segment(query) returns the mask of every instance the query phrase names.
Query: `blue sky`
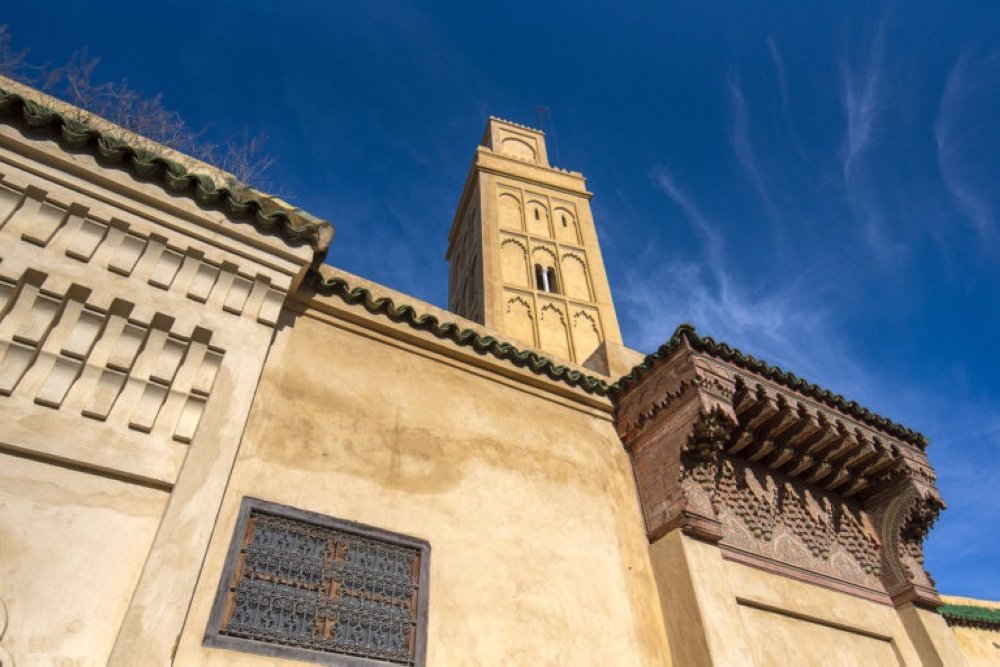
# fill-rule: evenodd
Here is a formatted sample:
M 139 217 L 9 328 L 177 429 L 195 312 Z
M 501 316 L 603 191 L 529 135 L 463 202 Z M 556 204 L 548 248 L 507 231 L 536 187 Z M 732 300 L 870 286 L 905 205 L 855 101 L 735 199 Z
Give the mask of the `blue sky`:
M 1000 186 L 1000 7 L 991 2 L 852 2 L 458 3 L 365 2 L 124 3 L 12 3 L 1 17 L 32 61 L 58 64 L 82 46 L 101 56 L 100 78 L 128 79 L 219 139 L 246 129 L 267 132 L 277 163 L 272 178 L 280 194 L 338 227 L 328 262 L 441 306 L 447 305 L 446 236 L 470 160 L 488 114 L 534 125 L 536 104 L 552 108 L 559 165 L 585 173 L 626 344 L 651 351 L 682 321 L 847 396 L 928 435 L 942 493 L 948 505 L 927 543 L 928 565 L 943 592 L 1000 598 Z

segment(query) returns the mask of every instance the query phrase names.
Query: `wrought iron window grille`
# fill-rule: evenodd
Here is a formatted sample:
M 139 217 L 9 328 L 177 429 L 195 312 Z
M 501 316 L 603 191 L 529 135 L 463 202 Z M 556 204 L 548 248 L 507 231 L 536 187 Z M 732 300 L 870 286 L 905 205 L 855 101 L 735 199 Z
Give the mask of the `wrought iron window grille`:
M 422 667 L 425 657 L 430 546 L 426 541 L 343 520 L 251 498 L 244 497 L 204 640 L 205 645 L 344 667 L 406 666 Z

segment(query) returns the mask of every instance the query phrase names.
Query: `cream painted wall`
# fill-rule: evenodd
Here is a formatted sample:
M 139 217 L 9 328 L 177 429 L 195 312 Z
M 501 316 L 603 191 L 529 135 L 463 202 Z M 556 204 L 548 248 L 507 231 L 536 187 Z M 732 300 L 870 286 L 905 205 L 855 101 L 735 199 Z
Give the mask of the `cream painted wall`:
M 782 667 L 792 664 L 819 667 L 852 667 L 897 666 L 903 664 L 890 640 L 859 633 L 855 631 L 831 626 L 770 610 L 741 605 L 740 610 L 747 632 L 758 640 L 751 643 L 755 666 L 761 667 Z
M 938 614 L 905 604 L 898 608 L 772 573 L 726 559 L 717 546 L 685 535 L 677 528 L 650 546 L 651 559 L 660 593 L 661 605 L 675 665 L 743 665 L 759 667 L 794 665 L 960 666 L 966 664 Z
M 931 658 L 932 647 L 916 646 L 899 612 L 891 606 L 767 572 L 731 561 L 725 561 L 729 581 L 747 627 L 748 641 L 757 665 L 802 664 L 909 665 L 913 666 L 939 664 Z M 842 662 L 816 662 L 816 646 L 829 646 Z M 790 662 L 774 662 L 774 656 L 784 654 Z M 760 634 L 768 628 L 774 634 Z
M 970 667 L 984 667 L 1000 664 L 1000 630 L 952 625 L 950 629 L 956 640 Z M 987 600 L 954 596 L 942 596 L 943 601 L 947 604 L 976 606 L 994 609 L 1000 609 L 1000 602 L 993 600 Z
M 300 279 L 313 252 L 310 247 L 290 248 L 278 237 L 267 237 L 155 185 L 134 180 L 121 170 L 107 170 L 86 153 L 64 153 L 55 142 L 30 140 L 8 124 L 0 125 L 0 424 L 0 593 L 11 618 L 0 643 L 2 664 L 168 665 L 190 601 L 282 303 Z
M 970 667 L 986 667 L 1000 664 L 1000 631 L 988 629 L 958 626 L 952 626 L 951 628 L 956 640 Z
M 251 496 L 423 538 L 431 543 L 428 665 L 668 665 L 670 660 L 629 464 L 606 411 L 509 381 L 434 351 L 419 349 L 325 315 L 290 317 L 278 330 L 177 653 L 175 665 L 275 665 L 275 660 L 200 646 L 241 498 Z
M 8 626 L 0 645 L 20 666 L 53 664 L 66 665 L 104 665 L 111 650 L 167 500 L 166 492 L 5 454 L 0 454 L 0 596 L 7 608 Z

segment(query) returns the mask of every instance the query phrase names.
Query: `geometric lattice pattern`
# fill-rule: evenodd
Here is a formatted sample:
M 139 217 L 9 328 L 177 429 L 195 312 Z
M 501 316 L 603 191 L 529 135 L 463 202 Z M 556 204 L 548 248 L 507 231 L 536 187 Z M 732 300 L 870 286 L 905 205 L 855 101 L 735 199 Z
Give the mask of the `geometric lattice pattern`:
M 244 518 L 238 552 L 227 570 L 226 593 L 218 599 L 223 609 L 217 631 L 220 636 L 325 653 L 331 658 L 337 655 L 407 665 L 417 665 L 422 551 L 418 545 L 410 546 L 351 532 L 349 523 L 335 528 L 254 507 Z

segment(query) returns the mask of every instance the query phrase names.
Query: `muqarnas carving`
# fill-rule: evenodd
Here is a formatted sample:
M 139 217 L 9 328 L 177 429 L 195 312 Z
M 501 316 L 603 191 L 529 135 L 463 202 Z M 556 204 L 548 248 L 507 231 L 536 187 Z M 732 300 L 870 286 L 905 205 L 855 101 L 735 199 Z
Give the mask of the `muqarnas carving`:
M 941 604 L 923 564 L 923 540 L 943 506 L 924 449 L 922 437 L 804 382 L 684 329 L 674 339 L 627 380 L 615 395 L 618 430 L 634 465 L 648 534 L 652 542 L 674 529 L 720 545 L 726 557 L 779 573 L 896 604 L 912 601 L 931 607 Z

